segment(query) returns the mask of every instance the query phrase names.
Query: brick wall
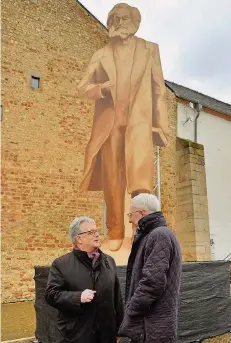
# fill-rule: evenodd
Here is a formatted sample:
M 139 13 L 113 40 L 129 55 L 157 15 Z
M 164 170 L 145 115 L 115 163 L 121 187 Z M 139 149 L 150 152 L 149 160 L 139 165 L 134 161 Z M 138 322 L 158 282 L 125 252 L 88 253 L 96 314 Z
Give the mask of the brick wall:
M 2 47 L 3 61 L 2 65 L 4 94 L 2 100 L 3 105 L 2 142 L 3 147 L 2 156 L 2 219 L 3 301 L 7 302 L 33 298 L 34 294 L 33 281 L 34 265 L 48 265 L 53 258 L 66 252 L 70 246 L 67 236 L 68 225 L 75 215 L 92 215 L 101 225 L 102 193 L 78 193 L 83 170 L 84 151 L 91 131 L 93 104 L 82 101 L 76 97 L 76 87 L 81 75 L 94 51 L 105 45 L 107 38 L 107 31 L 90 16 L 73 0 L 61 1 L 57 0 L 31 1 L 9 0 L 2 3 L 3 35 Z M 41 89 L 31 89 L 30 84 L 31 73 L 41 77 Z
M 3 33 L 2 42 L 3 62 L 2 66 L 4 91 L 2 99 L 3 109 L 2 136 L 2 189 L 3 193 L 2 204 L 2 268 L 3 302 L 7 303 L 34 299 L 34 265 L 49 265 L 54 258 L 67 252 L 70 246 L 67 236 L 68 226 L 75 215 L 89 215 L 95 218 L 98 224 L 102 229 L 102 194 L 98 192 L 79 192 L 79 185 L 82 177 L 85 148 L 91 131 L 94 103 L 80 100 L 76 95 L 76 87 L 93 53 L 107 42 L 107 31 L 74 0 L 46 0 L 42 1 L 32 0 L 5 0 L 2 4 Z M 175 151 L 176 129 L 176 103 L 174 95 L 168 89 L 167 96 L 170 125 L 170 145 L 161 151 L 162 193 L 163 209 L 170 225 L 174 228 L 176 195 L 175 190 L 175 172 L 176 166 Z M 41 89 L 32 89 L 30 85 L 31 75 L 41 77 Z

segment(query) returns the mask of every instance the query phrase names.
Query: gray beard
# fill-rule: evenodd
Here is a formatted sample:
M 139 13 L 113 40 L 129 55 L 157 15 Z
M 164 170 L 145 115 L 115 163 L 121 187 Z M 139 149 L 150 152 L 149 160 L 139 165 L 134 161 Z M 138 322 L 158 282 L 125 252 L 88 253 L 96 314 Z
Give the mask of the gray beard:
M 123 40 L 124 40 L 130 36 L 135 34 L 136 30 L 134 26 L 130 28 L 122 28 L 124 27 L 117 29 L 116 30 L 114 26 L 111 26 L 109 30 L 109 37 L 112 38 L 119 38 Z

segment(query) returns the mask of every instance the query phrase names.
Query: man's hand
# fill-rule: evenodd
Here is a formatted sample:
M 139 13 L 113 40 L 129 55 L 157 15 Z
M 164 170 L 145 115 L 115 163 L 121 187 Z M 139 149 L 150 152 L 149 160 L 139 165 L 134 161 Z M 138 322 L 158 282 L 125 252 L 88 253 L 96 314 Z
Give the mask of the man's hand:
M 83 291 L 81 295 L 81 303 L 87 303 L 92 301 L 95 295 L 96 291 L 91 290 L 87 289 Z
M 119 343 L 120 341 L 120 337 L 116 337 L 116 342 Z
M 111 81 L 106 81 L 108 82 L 103 83 L 101 87 L 102 93 L 110 93 L 112 88 L 116 85 Z

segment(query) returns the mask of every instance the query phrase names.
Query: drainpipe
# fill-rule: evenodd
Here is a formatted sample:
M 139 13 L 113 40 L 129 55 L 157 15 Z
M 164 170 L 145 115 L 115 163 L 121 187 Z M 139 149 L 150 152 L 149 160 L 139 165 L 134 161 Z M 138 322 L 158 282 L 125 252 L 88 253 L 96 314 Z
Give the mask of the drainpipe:
M 197 122 L 198 124 L 198 119 L 200 115 L 200 111 L 201 112 L 203 107 L 202 106 L 200 103 L 196 103 L 198 104 L 195 104 L 194 108 L 196 109 L 197 113 L 194 123 L 194 142 L 197 143 L 198 129 Z
M 158 194 L 158 199 L 161 205 L 161 181 L 160 176 L 161 178 L 160 171 L 160 149 L 158 145 L 157 147 L 157 174 L 158 186 L 157 190 Z

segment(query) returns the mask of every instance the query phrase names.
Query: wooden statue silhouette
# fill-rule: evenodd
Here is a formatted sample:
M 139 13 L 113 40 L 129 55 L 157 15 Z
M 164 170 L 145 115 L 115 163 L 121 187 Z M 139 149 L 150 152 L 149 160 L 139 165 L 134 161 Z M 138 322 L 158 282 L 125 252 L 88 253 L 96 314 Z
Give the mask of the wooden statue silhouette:
M 106 222 L 108 230 L 109 245 L 110 251 L 116 251 L 121 247 L 124 237 L 124 200 L 126 188 L 128 192 L 132 197 L 142 192 L 153 192 L 153 172 L 154 156 L 153 144 L 164 147 L 167 143 L 167 116 L 165 100 L 165 87 L 159 53 L 158 44 L 148 42 L 135 36 L 140 24 L 141 16 L 139 10 L 126 4 L 116 4 L 109 14 L 107 24 L 109 31 L 110 43 L 103 48 L 95 52 L 91 59 L 87 70 L 78 86 L 78 93 L 80 97 L 95 100 L 95 111 L 91 137 L 86 150 L 84 176 L 80 189 L 95 191 L 103 190 L 106 204 Z

